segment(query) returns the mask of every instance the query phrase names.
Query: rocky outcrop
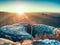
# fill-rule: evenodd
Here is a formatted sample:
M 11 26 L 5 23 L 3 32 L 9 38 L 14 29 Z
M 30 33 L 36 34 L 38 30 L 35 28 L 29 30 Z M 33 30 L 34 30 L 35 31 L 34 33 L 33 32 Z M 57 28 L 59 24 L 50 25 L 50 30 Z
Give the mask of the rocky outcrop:
M 30 34 L 26 32 L 26 28 L 22 25 L 6 25 L 8 26 L 4 26 L 0 28 L 0 36 L 1 38 L 5 38 L 15 41 L 20 41 L 26 39 L 32 39 L 33 38 Z
M 45 34 L 54 35 L 56 33 L 54 31 L 55 27 L 50 26 L 42 24 L 34 24 L 33 27 L 33 34 L 34 38 L 35 36 L 40 34 L 44 35 Z

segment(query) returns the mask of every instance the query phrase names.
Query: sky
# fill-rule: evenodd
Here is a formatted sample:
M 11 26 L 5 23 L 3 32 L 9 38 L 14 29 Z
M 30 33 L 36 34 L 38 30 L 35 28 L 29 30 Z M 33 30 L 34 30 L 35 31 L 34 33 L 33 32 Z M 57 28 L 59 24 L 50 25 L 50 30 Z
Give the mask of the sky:
M 19 9 L 24 9 L 25 12 L 60 12 L 60 0 L 0 0 L 0 11 L 9 12 L 16 12 L 16 9 L 21 8 Z

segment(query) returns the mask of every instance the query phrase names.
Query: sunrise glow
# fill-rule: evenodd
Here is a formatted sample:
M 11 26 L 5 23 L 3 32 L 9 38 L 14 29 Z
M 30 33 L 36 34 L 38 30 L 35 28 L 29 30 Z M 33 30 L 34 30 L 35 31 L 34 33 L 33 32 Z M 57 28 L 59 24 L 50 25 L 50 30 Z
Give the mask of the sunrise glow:
M 25 13 L 25 9 L 23 8 L 16 8 L 16 13 L 24 15 L 23 14 Z

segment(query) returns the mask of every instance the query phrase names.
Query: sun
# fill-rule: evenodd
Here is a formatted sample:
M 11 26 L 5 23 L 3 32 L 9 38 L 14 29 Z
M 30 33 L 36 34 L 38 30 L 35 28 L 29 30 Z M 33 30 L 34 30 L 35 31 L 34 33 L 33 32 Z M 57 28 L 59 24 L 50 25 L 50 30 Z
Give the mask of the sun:
M 25 13 L 25 9 L 23 8 L 16 8 L 16 13 L 20 14 L 24 14 Z

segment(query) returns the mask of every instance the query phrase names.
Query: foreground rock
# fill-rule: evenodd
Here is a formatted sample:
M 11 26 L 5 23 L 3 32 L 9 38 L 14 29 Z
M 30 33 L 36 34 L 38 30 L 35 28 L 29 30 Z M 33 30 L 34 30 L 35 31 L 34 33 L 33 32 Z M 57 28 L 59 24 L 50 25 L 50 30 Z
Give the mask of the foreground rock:
M 53 35 L 56 33 L 54 31 L 55 27 L 50 26 L 42 24 L 34 24 L 33 27 L 33 36 L 36 37 L 36 35 L 42 34 L 42 35 L 46 34 Z
M 14 26 L 21 26 L 21 25 L 25 27 L 26 28 L 25 31 L 31 34 L 31 25 L 29 23 L 25 22 L 22 22 L 18 23 L 12 25 Z
M 8 26 L 4 26 L 0 28 L 0 37 L 2 38 L 6 38 L 13 41 L 20 41 L 26 39 L 32 39 L 33 37 L 29 34 L 26 32 L 26 28 L 22 25 L 6 25 Z
M 40 40 L 33 42 L 33 45 L 60 45 L 60 42 L 56 40 L 52 40 L 47 39 L 43 40 Z
M 23 25 L 26 29 L 26 30 L 30 35 L 31 33 L 31 25 L 29 23 L 25 22 L 21 22 L 20 25 Z

